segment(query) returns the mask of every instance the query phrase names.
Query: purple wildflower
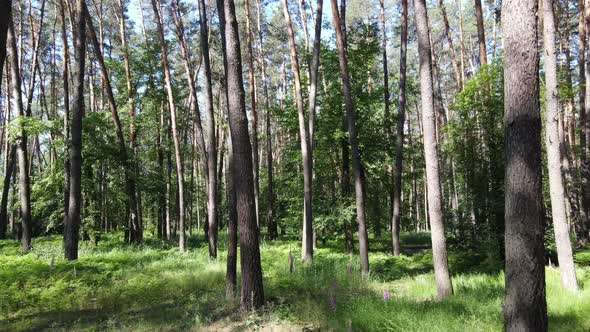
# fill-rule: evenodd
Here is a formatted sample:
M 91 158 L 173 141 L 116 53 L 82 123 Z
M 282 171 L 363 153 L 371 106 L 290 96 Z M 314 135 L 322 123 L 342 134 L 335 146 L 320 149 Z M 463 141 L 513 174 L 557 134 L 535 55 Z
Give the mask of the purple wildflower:
M 386 289 L 384 289 L 383 292 L 383 297 L 384 301 L 388 301 L 390 297 L 389 291 Z

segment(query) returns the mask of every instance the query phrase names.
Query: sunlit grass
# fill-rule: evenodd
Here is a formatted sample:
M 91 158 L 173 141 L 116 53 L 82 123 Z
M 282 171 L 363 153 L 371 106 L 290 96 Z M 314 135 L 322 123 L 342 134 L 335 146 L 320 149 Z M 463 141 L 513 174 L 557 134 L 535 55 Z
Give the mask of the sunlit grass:
M 495 331 L 502 330 L 501 310 L 504 278 L 502 271 L 474 253 L 451 252 L 450 263 L 453 273 L 455 296 L 443 301 L 437 300 L 430 252 L 425 250 L 397 257 L 381 252 L 371 253 L 371 275 L 365 279 L 361 278 L 356 257 L 344 254 L 339 243 L 329 243 L 315 251 L 314 264 L 309 268 L 299 261 L 298 241 L 262 242 L 262 258 L 267 306 L 259 312 L 247 315 L 238 313 L 238 300 L 225 300 L 225 250 L 221 250 L 218 261 L 210 261 L 203 239 L 190 239 L 191 251 L 181 254 L 174 245 L 148 238 L 145 244 L 139 247 L 122 245 L 120 235 L 109 235 L 96 246 L 85 242 L 81 244 L 79 261 L 69 262 L 63 260 L 61 237 L 56 236 L 34 239 L 32 253 L 23 256 L 18 254 L 18 243 L 10 240 L 0 241 L 0 330 L 50 329 L 75 330 L 197 330 L 223 326 L 237 329 L 248 330 L 267 325 L 311 327 L 333 330 L 346 330 L 351 326 L 356 331 Z M 577 253 L 578 277 L 582 289 L 575 295 L 561 290 L 558 268 L 547 267 L 547 298 L 551 330 L 563 331 L 590 331 L 590 267 L 587 258 L 589 250 Z M 418 245 L 429 240 L 422 235 L 405 235 L 407 242 Z M 289 271 L 289 251 L 295 259 L 293 273 Z M 391 295 L 387 301 L 383 297 L 384 289 Z M 331 295 L 336 307 L 329 306 Z

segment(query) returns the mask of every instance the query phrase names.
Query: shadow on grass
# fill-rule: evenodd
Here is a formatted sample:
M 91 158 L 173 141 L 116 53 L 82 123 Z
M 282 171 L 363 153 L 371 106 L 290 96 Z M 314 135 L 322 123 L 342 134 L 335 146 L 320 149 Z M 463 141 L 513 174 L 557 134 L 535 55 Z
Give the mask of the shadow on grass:
M 48 311 L 0 320 L 0 331 L 35 331 L 56 329 L 77 330 L 107 330 L 136 329 L 141 328 L 149 330 L 186 330 L 199 324 L 218 319 L 232 314 L 237 309 L 238 303 L 228 303 L 220 307 L 219 302 L 210 298 L 205 301 L 197 301 L 190 299 L 181 299 L 169 300 L 154 304 L 150 304 L 122 310 L 118 308 L 104 308 L 72 310 L 64 310 Z

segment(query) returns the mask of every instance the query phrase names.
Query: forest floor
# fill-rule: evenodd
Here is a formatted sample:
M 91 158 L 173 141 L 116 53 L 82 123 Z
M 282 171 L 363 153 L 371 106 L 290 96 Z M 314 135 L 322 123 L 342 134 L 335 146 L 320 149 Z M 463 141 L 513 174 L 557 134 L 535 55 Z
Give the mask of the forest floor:
M 356 331 L 502 331 L 501 309 L 503 293 L 503 274 L 500 264 L 481 253 L 450 250 L 450 259 L 455 295 L 444 301 L 437 300 L 432 269 L 432 255 L 429 249 L 414 250 L 428 245 L 429 234 L 403 234 L 402 242 L 408 246 L 405 254 L 397 258 L 387 254 L 388 240 L 371 239 L 371 275 L 363 281 L 359 275 L 357 259 L 343 253 L 341 242 L 329 242 L 316 249 L 313 266 L 307 267 L 299 262 L 298 241 L 261 242 L 266 306 L 255 313 L 240 314 L 238 300 L 225 301 L 225 249 L 221 247 L 219 261 L 209 261 L 203 236 L 189 238 L 189 253 L 180 254 L 173 245 L 148 237 L 142 246 L 123 246 L 121 234 L 110 234 L 96 245 L 81 241 L 80 259 L 74 262 L 63 261 L 61 236 L 34 238 L 32 253 L 19 256 L 19 243 L 12 240 L 0 240 L 0 331 L 38 330 L 195 331 L 315 331 L 319 330 Z M 547 296 L 550 331 L 590 331 L 590 248 L 576 252 L 577 274 L 582 290 L 574 295 L 560 289 L 558 268 L 547 267 Z M 288 256 L 292 249 L 295 260 L 294 269 L 290 274 Z M 384 290 L 389 291 L 389 299 L 384 299 Z

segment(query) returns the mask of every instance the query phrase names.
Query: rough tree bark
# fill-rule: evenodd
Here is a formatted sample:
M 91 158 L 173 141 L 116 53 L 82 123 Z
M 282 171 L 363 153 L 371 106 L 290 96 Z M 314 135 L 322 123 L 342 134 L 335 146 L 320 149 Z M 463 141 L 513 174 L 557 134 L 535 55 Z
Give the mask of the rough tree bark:
M 580 166 L 581 184 L 581 201 L 582 221 L 585 225 L 583 227 L 584 231 L 581 237 L 582 241 L 586 242 L 590 240 L 590 190 L 588 186 L 590 183 L 590 163 L 589 159 L 590 151 L 590 66 L 590 56 L 586 55 L 585 59 L 584 74 L 585 78 L 584 101 L 584 109 L 581 108 L 579 114 L 581 162 Z M 584 5 L 585 27 L 585 35 L 586 39 L 585 50 L 587 51 L 589 46 L 588 41 L 590 26 L 590 0 L 586 0 Z M 582 76 L 579 81 L 582 82 Z
M 505 331 L 547 331 L 547 318 L 545 294 L 544 249 L 543 243 L 544 225 L 541 166 L 541 129 L 539 95 L 539 56 L 537 50 L 537 0 L 504 0 L 502 10 L 502 33 L 504 40 L 504 89 L 505 93 L 504 110 L 506 172 L 505 177 L 505 296 L 503 311 Z
M 0 72 L 4 71 L 3 70 L 6 57 L 7 45 L 7 36 L 11 14 L 12 6 L 12 0 L 5 0 L 0 2 Z M 2 81 L 0 78 L 0 89 Z
M 313 259 L 313 232 L 312 199 L 312 161 L 309 136 L 309 131 L 305 119 L 303 99 L 300 76 L 299 65 L 293 29 L 288 7 L 287 0 L 281 0 L 288 33 L 291 67 L 295 89 L 295 97 L 297 109 L 303 166 L 304 184 L 304 214 L 302 238 L 302 258 L 306 263 L 311 264 Z
M 579 10 L 578 32 L 579 38 L 578 64 L 579 68 L 579 82 L 586 82 L 586 58 L 585 54 L 586 50 L 586 29 L 585 0 L 578 0 Z M 586 139 L 583 128 L 585 128 L 586 122 L 586 90 L 584 84 L 579 84 L 579 89 L 578 93 L 579 101 L 579 115 L 578 126 L 583 130 L 580 130 L 579 144 L 581 148 L 581 151 L 577 166 L 580 172 L 582 167 L 586 162 L 586 155 L 584 147 L 586 146 Z M 584 204 L 584 187 L 581 187 L 580 214 L 579 223 L 577 226 L 577 235 L 580 242 L 584 243 L 590 240 L 590 236 L 586 222 L 588 218 L 587 210 Z
M 448 265 L 447 249 L 444 228 L 443 212 L 439 165 L 439 153 L 436 138 L 436 129 L 434 109 L 433 91 L 432 68 L 430 49 L 428 18 L 425 0 L 414 0 L 414 7 L 419 49 L 420 73 L 420 90 L 422 109 L 422 119 L 424 131 L 424 150 L 428 195 L 428 213 L 430 221 L 435 275 L 436 284 L 439 297 L 444 298 L 453 294 L 453 290 Z
M 355 186 L 356 216 L 358 225 L 359 237 L 359 250 L 361 269 L 362 275 L 367 275 L 369 271 L 368 246 L 368 240 L 365 219 L 364 184 L 364 178 L 357 137 L 356 120 L 354 105 L 352 97 L 350 78 L 348 68 L 347 55 L 345 47 L 345 37 L 342 28 L 340 14 L 339 14 L 336 0 L 331 0 L 331 4 L 333 16 L 333 23 L 336 33 L 336 40 L 342 83 L 342 93 L 344 97 L 347 116 L 349 141 L 352 155 L 352 164 Z
M 249 139 L 248 126 L 245 103 L 245 94 L 243 84 L 240 43 L 234 0 L 218 0 L 218 4 L 223 1 L 225 31 L 227 67 L 226 68 L 229 117 L 234 165 L 234 171 L 233 178 L 236 191 L 236 201 L 238 220 L 238 229 L 240 245 L 241 280 L 241 310 L 250 310 L 261 306 L 264 302 L 264 293 L 263 289 L 259 242 L 259 230 L 256 221 L 256 212 L 254 198 L 254 191 L 252 149 Z
M 407 0 L 402 0 L 401 26 L 400 63 L 399 96 L 398 97 L 398 113 L 396 133 L 396 152 L 394 178 L 393 188 L 394 192 L 393 200 L 392 227 L 391 225 L 392 234 L 393 254 L 397 257 L 400 253 L 400 245 L 399 238 L 401 215 L 402 173 L 403 169 L 403 151 L 404 129 L 405 118 L 406 94 L 406 69 L 407 47 L 407 21 L 408 5 Z
M 75 51 L 74 56 L 74 68 L 73 85 L 74 89 L 71 128 L 70 171 L 70 182 L 68 215 L 64 235 L 64 250 L 65 258 L 69 260 L 76 260 L 78 257 L 78 249 L 79 231 L 81 219 L 80 213 L 82 196 L 81 187 L 82 159 L 82 120 L 84 116 L 84 77 L 86 53 L 86 19 L 87 13 L 84 0 L 77 0 L 76 3 L 75 17 L 74 40 Z
M 553 10 L 553 0 L 543 0 L 543 31 L 545 51 L 544 55 L 546 90 L 546 144 L 548 164 L 549 185 L 551 201 L 552 215 L 562 287 L 571 290 L 577 290 L 577 284 L 572 249 L 567 222 L 565 200 L 566 200 L 561 166 L 561 150 L 559 135 L 559 109 L 557 71 L 557 63 L 555 43 L 555 22 Z

